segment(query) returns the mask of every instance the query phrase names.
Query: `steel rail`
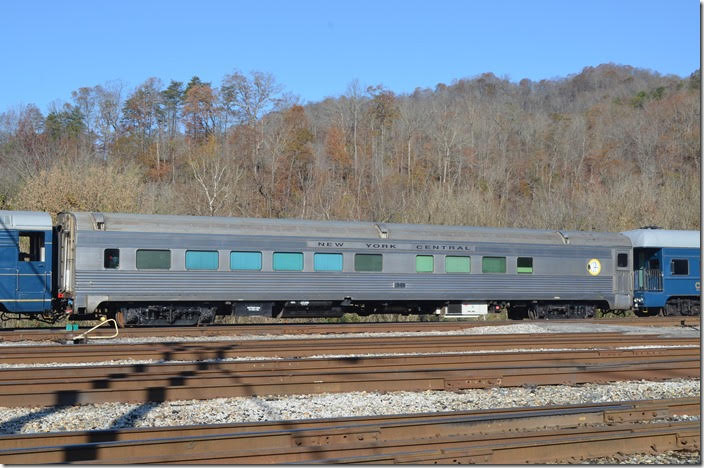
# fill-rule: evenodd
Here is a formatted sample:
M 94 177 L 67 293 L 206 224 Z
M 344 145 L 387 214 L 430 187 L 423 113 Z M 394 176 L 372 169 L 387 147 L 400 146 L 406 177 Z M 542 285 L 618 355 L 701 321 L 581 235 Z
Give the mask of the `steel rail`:
M 339 462 L 426 463 L 441 462 L 518 463 L 555 462 L 610 454 L 625 449 L 652 451 L 654 443 L 658 450 L 698 448 L 700 430 L 698 423 L 657 423 L 677 415 L 699 415 L 700 409 L 698 398 L 669 400 L 617 402 L 613 403 L 401 415 L 220 425 L 174 427 L 25 435 L 21 434 L 0 437 L 0 463 L 12 464 L 81 463 L 282 463 L 299 462 L 334 463 Z
M 445 335 L 395 336 L 374 337 L 253 340 L 231 341 L 133 343 L 116 343 L 69 345 L 0 346 L 0 364 L 17 364 L 66 363 L 108 361 L 116 359 L 143 360 L 198 360 L 261 356 L 274 357 L 303 357 L 315 355 L 335 354 L 425 353 L 548 348 L 606 348 L 647 345 L 676 346 L 698 346 L 699 337 L 663 337 L 648 334 L 592 333 L 540 334 Z
M 35 447 L 60 446 L 104 442 L 159 439 L 179 437 L 224 434 L 279 431 L 297 429 L 314 429 L 318 430 L 338 426 L 346 427 L 399 422 L 409 424 L 417 420 L 437 420 L 449 418 L 470 418 L 476 419 L 493 417 L 492 424 L 501 419 L 512 422 L 510 429 L 503 426 L 502 430 L 527 429 L 525 425 L 517 426 L 523 421 L 512 417 L 531 418 L 544 411 L 550 410 L 563 417 L 572 414 L 577 416 L 575 423 L 586 424 L 586 414 L 598 414 L 598 417 L 589 417 L 590 423 L 603 423 L 608 424 L 637 421 L 649 418 L 668 418 L 678 415 L 700 415 L 700 398 L 687 398 L 651 400 L 633 400 L 619 402 L 513 408 L 485 409 L 461 411 L 363 416 L 349 417 L 233 423 L 225 424 L 171 426 L 41 433 L 23 433 L 0 435 L 0 447 L 7 450 Z
M 288 367 L 270 369 L 253 366 L 247 371 L 241 363 L 239 370 L 205 368 L 195 372 L 182 371 L 175 373 L 167 366 L 151 366 L 126 375 L 118 374 L 108 378 L 79 377 L 73 378 L 68 371 L 65 378 L 38 378 L 19 381 L 7 380 L 0 383 L 0 406 L 65 405 L 110 402 L 159 402 L 169 400 L 202 399 L 259 395 L 362 391 L 395 391 L 456 390 L 502 386 L 569 384 L 643 379 L 658 380 L 677 378 L 699 378 L 701 364 L 698 350 L 693 349 L 670 356 L 666 351 L 656 360 L 652 354 L 640 357 L 629 355 L 624 359 L 613 353 L 602 354 L 596 353 L 585 359 L 555 359 L 550 361 L 537 352 L 534 359 L 517 362 L 504 358 L 492 363 L 490 355 L 479 361 L 474 355 L 464 362 L 458 361 L 454 355 L 449 363 L 445 363 L 441 354 L 433 361 L 414 365 L 411 357 L 407 358 L 405 367 L 395 360 L 371 358 L 361 361 L 331 358 L 338 366 L 325 365 L 320 368 L 310 367 L 317 362 L 305 363 L 299 366 L 294 362 Z M 157 374 L 149 374 L 155 368 Z
M 368 455 L 339 457 L 338 453 L 345 455 L 342 451 L 332 453 L 333 458 L 322 459 L 318 451 L 315 456 L 296 454 L 295 462 L 331 464 L 344 463 L 452 464 L 467 463 L 501 464 L 572 463 L 591 458 L 608 456 L 614 453 L 657 453 L 673 450 L 699 450 L 700 423 L 686 423 L 651 425 L 634 423 L 610 427 L 603 427 L 592 430 L 564 429 L 542 435 L 517 434 L 509 438 L 482 438 L 442 441 L 437 443 L 413 444 L 388 448 L 367 450 Z M 223 457 L 211 452 L 208 458 L 188 457 L 188 463 L 244 463 L 258 463 L 263 459 L 272 459 L 271 455 L 256 457 L 233 457 L 226 453 Z M 392 452 L 388 455 L 377 455 L 381 452 Z
M 337 324 L 321 323 L 307 323 L 239 324 L 233 325 L 217 324 L 199 327 L 161 327 L 127 328 L 120 330 L 120 336 L 132 338 L 173 336 L 180 337 L 203 337 L 253 335 L 312 334 L 377 333 L 408 332 L 454 331 L 477 327 L 513 325 L 533 322 L 504 320 L 498 321 L 468 321 L 367 323 L 341 323 Z M 598 325 L 618 325 L 652 327 L 701 327 L 701 317 L 646 317 L 639 318 L 588 319 L 538 321 L 534 323 L 563 323 L 577 325 L 593 324 Z M 80 333 L 57 328 L 15 328 L 13 329 L 0 329 L 0 341 L 70 341 Z M 82 326 L 81 330 L 89 329 Z
M 523 367 L 525 362 L 532 364 L 539 362 L 545 365 L 576 365 L 613 363 L 646 362 L 699 357 L 700 348 L 657 348 L 637 350 L 621 350 L 537 351 L 501 352 L 485 354 L 442 354 L 362 357 L 327 357 L 300 359 L 274 359 L 231 361 L 204 361 L 187 363 L 169 362 L 159 362 L 147 364 L 45 367 L 0 368 L 0 383 L 17 383 L 23 380 L 39 382 L 55 379 L 65 382 L 81 379 L 126 379 L 132 376 L 184 376 L 214 372 L 237 373 L 296 371 L 320 372 L 335 369 L 373 370 L 398 369 L 420 369 L 430 366 L 434 367 L 455 365 L 494 366 L 498 364 Z
M 158 362 L 138 364 L 114 364 L 94 366 L 14 367 L 0 368 L 0 383 L 57 379 L 64 382 L 79 379 L 121 380 L 136 376 L 186 376 L 215 371 L 233 373 L 297 370 L 320 371 L 332 369 L 340 370 L 350 368 L 361 370 L 400 368 L 408 369 L 442 365 L 495 365 L 499 363 L 521 366 L 526 362 L 556 363 L 577 365 L 603 363 L 619 363 L 630 362 L 637 358 L 638 362 L 657 361 L 665 359 L 698 357 L 700 353 L 699 347 L 687 347 L 614 350 L 522 351 L 468 354 L 456 353 L 421 355 L 415 354 L 384 356 L 345 356 L 333 357 L 264 359 L 233 361 L 214 360 L 190 362 Z

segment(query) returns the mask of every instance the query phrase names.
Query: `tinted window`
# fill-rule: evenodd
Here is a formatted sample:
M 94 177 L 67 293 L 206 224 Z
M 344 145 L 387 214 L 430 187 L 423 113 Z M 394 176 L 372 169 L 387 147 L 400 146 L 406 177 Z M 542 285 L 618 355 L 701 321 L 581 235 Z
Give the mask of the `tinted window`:
M 624 268 L 628 266 L 628 254 L 624 253 L 619 253 L 617 256 L 617 267 L 622 268 Z
M 434 272 L 434 263 L 432 255 L 416 255 L 416 272 Z
M 315 271 L 342 271 L 343 267 L 343 258 L 342 254 L 338 253 L 314 253 L 314 267 Z
M 355 254 L 355 271 L 368 272 L 381 272 L 383 268 L 383 262 L 381 254 Z
M 533 274 L 533 257 L 517 257 L 517 273 L 522 274 Z
M 136 265 L 137 269 L 170 269 L 170 263 L 171 259 L 170 250 L 137 250 L 136 255 Z
M 219 265 L 218 255 L 218 251 L 186 251 L 185 258 L 185 266 L 187 270 L 217 270 Z
M 262 256 L 261 252 L 254 252 L 234 251 L 230 253 L 230 269 L 235 270 L 261 270 L 262 264 Z
M 303 253 L 294 252 L 275 252 L 273 255 L 273 269 L 276 271 L 303 271 Z
M 671 270 L 673 275 L 689 275 L 688 266 L 688 259 L 673 259 L 671 265 Z
M 104 268 L 109 269 L 115 269 L 119 268 L 119 249 L 104 249 Z
M 445 256 L 445 271 L 448 273 L 470 273 L 470 257 L 460 256 Z
M 506 273 L 506 257 L 482 257 L 482 273 Z

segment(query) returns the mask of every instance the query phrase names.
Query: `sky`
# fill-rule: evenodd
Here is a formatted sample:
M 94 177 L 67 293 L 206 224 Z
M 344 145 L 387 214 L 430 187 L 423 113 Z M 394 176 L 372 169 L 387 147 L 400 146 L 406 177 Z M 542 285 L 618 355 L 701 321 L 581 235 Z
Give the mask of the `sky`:
M 68 1 L 6 0 L 0 3 L 0 112 L 32 103 L 46 114 L 51 103 L 70 102 L 72 90 L 119 81 L 130 91 L 150 77 L 160 78 L 166 86 L 172 80 L 188 82 L 194 74 L 218 87 L 226 74 L 259 71 L 271 73 L 286 92 L 299 96 L 303 104 L 344 94 L 349 83 L 357 78 L 362 86 L 381 85 L 400 95 L 488 72 L 515 82 L 525 78 L 536 80 L 564 77 L 600 63 L 615 63 L 686 77 L 699 67 L 700 36 L 699 3 L 695 0 L 399 0 L 326 0 L 190 1 L 172 0 Z

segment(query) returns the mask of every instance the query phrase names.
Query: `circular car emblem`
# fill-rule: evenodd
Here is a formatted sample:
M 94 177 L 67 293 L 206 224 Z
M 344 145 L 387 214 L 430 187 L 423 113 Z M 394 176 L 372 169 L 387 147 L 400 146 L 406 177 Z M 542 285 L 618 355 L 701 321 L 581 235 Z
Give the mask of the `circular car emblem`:
M 599 261 L 599 260 L 594 258 L 589 260 L 586 267 L 589 274 L 593 275 L 594 276 L 599 275 L 599 274 L 601 270 L 601 265 Z

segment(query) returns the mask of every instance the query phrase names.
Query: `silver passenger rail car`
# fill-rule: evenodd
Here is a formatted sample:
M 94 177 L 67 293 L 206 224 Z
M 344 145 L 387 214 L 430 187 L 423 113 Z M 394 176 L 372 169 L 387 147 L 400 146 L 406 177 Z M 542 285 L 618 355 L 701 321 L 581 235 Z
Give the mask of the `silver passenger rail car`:
M 350 222 L 69 212 L 58 214 L 58 260 L 57 285 L 62 298 L 73 303 L 73 314 L 115 316 L 122 325 L 193 324 L 212 322 L 217 315 L 264 315 L 278 317 L 339 316 L 348 311 L 364 315 L 375 313 L 433 313 L 447 305 L 450 309 L 466 304 L 479 304 L 487 310 L 506 309 L 512 318 L 591 317 L 597 309 L 628 309 L 632 302 L 632 251 L 629 239 L 621 234 L 608 233 Z

